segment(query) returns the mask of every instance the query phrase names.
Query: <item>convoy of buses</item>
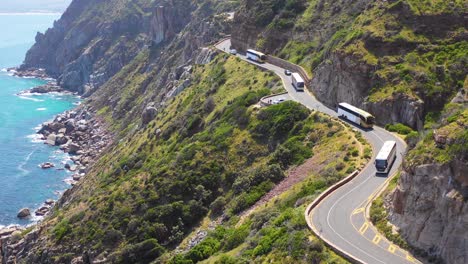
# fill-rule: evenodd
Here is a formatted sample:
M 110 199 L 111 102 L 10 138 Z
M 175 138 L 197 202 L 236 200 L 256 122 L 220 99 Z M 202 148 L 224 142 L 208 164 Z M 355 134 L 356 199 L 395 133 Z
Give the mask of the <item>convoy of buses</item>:
M 338 116 L 349 121 L 366 129 L 370 129 L 374 126 L 375 118 L 371 114 L 363 110 L 344 102 L 338 104 L 337 110 Z M 396 141 L 386 141 L 376 157 L 375 162 L 375 166 L 378 174 L 387 174 L 390 170 L 393 163 L 396 159 L 397 152 L 396 147 Z M 260 63 L 264 63 L 266 59 L 266 55 L 258 51 L 249 48 L 246 52 L 247 59 Z M 304 91 L 305 84 L 304 80 L 299 73 L 291 73 L 291 82 L 294 88 L 298 91 Z

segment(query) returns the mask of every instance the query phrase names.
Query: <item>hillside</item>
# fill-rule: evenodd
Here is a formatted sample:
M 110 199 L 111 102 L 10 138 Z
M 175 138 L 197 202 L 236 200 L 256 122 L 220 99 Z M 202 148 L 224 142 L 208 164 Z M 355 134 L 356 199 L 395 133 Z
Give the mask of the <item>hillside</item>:
M 280 262 L 285 263 L 345 263 L 308 230 L 303 214 L 306 206 L 326 188 L 368 162 L 372 150 L 360 134 L 344 123 L 291 101 L 265 107 L 256 105 L 263 96 L 283 92 L 281 80 L 275 75 L 214 49 L 211 45 L 226 35 L 232 35 L 232 45 L 240 51 L 252 47 L 301 65 L 312 77 L 310 89 L 320 101 L 333 108 L 338 102 L 346 101 L 372 112 L 380 125 L 405 134 L 410 148 L 397 189 L 388 205 L 392 222 L 400 227 L 401 233 L 411 244 L 435 258 L 445 259 L 449 263 L 458 263 L 467 250 L 458 245 L 465 235 L 463 220 L 466 216 L 466 181 L 463 174 L 466 163 L 466 95 L 468 52 L 466 6 L 462 1 L 378 0 L 340 1 L 318 0 L 185 0 L 123 1 L 74 0 L 58 22 L 44 34 L 38 34 L 21 68 L 44 68 L 64 88 L 86 96 L 83 105 L 93 117 L 104 122 L 114 141 L 92 165 L 84 178 L 64 194 L 51 214 L 39 225 L 0 241 L 0 263 L 195 263 L 201 261 L 216 263 Z M 279 196 L 246 213 L 262 197 L 291 176 L 300 179 Z M 419 197 L 427 193 L 422 208 Z M 440 177 L 449 185 L 438 185 Z
M 355 160 L 359 153 L 342 125 L 316 113 L 312 114 L 297 103 L 289 102 L 259 110 L 251 107 L 264 95 L 272 92 L 264 87 L 277 88 L 277 80 L 269 73 L 263 72 L 236 59 L 220 55 L 206 66 L 195 66 L 192 73 L 194 84 L 173 99 L 157 115 L 156 119 L 138 130 L 129 131 L 120 141 L 101 158 L 84 180 L 62 199 L 61 206 L 34 234 L 45 239 L 31 246 L 25 261 L 60 263 L 88 259 L 124 263 L 148 263 L 180 243 L 195 224 L 208 215 L 214 216 L 220 213 L 228 220 L 249 206 L 285 177 L 288 168 L 316 155 L 322 168 L 296 199 L 311 194 L 337 180 L 343 175 L 353 169 L 341 160 L 348 156 L 347 160 Z M 301 216 L 297 227 L 298 243 L 307 243 L 307 228 Z M 329 156 L 313 152 L 327 145 L 343 146 L 333 151 Z M 298 244 L 298 250 L 304 250 L 307 245 Z M 317 246 L 316 252 L 324 252 L 323 246 Z M 252 256 L 260 256 L 270 251 L 266 250 Z M 40 250 L 45 245 L 49 245 L 47 251 Z M 98 114 L 106 116 L 106 111 L 102 110 Z M 299 217 L 303 208 L 296 209 Z M 321 259 L 325 256 L 318 255 L 312 258 Z
M 262 1 L 245 1 L 235 19 L 233 30 L 233 45 L 241 50 L 250 47 L 255 47 L 266 52 L 274 54 L 301 65 L 312 74 L 312 91 L 326 104 L 334 107 L 338 102 L 345 101 L 368 110 L 377 117 L 377 122 L 382 125 L 390 123 L 402 123 L 415 129 L 422 130 L 424 123 L 424 118 L 428 113 L 441 111 L 444 106 L 463 86 L 467 70 L 466 52 L 468 48 L 467 44 L 466 17 L 467 8 L 463 1 L 421 1 L 417 0 L 399 1 L 376 1 L 364 0 L 346 4 L 342 1 L 319 0 L 315 1 L 295 0 L 288 1 L 264 0 Z

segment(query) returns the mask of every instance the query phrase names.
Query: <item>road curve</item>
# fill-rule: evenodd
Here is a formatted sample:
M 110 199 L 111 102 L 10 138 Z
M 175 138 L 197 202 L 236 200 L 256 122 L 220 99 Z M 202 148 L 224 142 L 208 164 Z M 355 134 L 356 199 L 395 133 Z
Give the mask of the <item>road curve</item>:
M 375 228 L 367 219 L 366 212 L 375 195 L 384 188 L 390 178 L 376 176 L 376 170 L 371 161 L 355 178 L 329 195 L 312 210 L 308 216 L 312 225 L 312 229 L 316 233 L 330 245 L 355 262 L 361 263 L 380 264 L 419 263 L 412 255 L 393 244 L 379 234 Z M 243 55 L 237 54 L 238 57 L 260 67 L 274 72 L 283 80 L 283 84 L 292 99 L 311 109 L 317 110 L 334 117 L 338 117 L 336 111 L 327 107 L 317 100 L 309 91 L 297 92 L 292 85 L 290 77 L 284 74 L 284 69 L 268 63 L 259 64 L 246 59 Z M 373 160 L 385 141 L 392 140 L 396 141 L 398 155 L 389 175 L 394 175 L 401 163 L 407 145 L 400 139 L 391 133 L 379 127 L 375 126 L 373 130 L 368 131 L 355 127 L 372 146 L 374 155 Z M 230 39 L 225 39 L 215 45 L 218 50 L 229 52 L 231 44 Z

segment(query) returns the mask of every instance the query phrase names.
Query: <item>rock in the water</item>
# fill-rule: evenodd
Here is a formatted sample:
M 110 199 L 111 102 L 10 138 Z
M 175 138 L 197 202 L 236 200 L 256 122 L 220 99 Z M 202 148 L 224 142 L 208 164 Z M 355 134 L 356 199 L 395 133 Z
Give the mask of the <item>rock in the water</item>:
M 20 218 L 25 218 L 30 216 L 31 214 L 30 209 L 28 208 L 23 208 L 18 212 L 17 217 Z
M 72 176 L 74 181 L 79 181 L 81 179 L 81 175 L 77 174 L 75 174 Z
M 47 199 L 45 202 L 45 204 L 50 205 L 54 204 L 55 202 L 55 201 L 51 199 Z
M 56 166 L 52 163 L 50 162 L 46 162 L 42 164 L 39 166 L 43 169 L 49 169 L 54 167 Z
M 42 206 L 42 207 L 36 210 L 35 213 L 36 216 L 43 216 L 49 212 L 50 208 L 47 206 Z

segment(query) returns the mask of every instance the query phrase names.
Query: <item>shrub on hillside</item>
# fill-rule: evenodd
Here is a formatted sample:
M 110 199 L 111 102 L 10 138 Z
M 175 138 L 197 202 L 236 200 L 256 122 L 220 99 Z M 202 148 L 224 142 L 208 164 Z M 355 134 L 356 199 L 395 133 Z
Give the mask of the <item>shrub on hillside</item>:
M 395 132 L 399 134 L 406 135 L 407 135 L 413 131 L 413 129 L 403 124 L 399 123 L 394 123 L 396 124 L 388 124 L 385 126 L 386 130 L 393 132 Z

